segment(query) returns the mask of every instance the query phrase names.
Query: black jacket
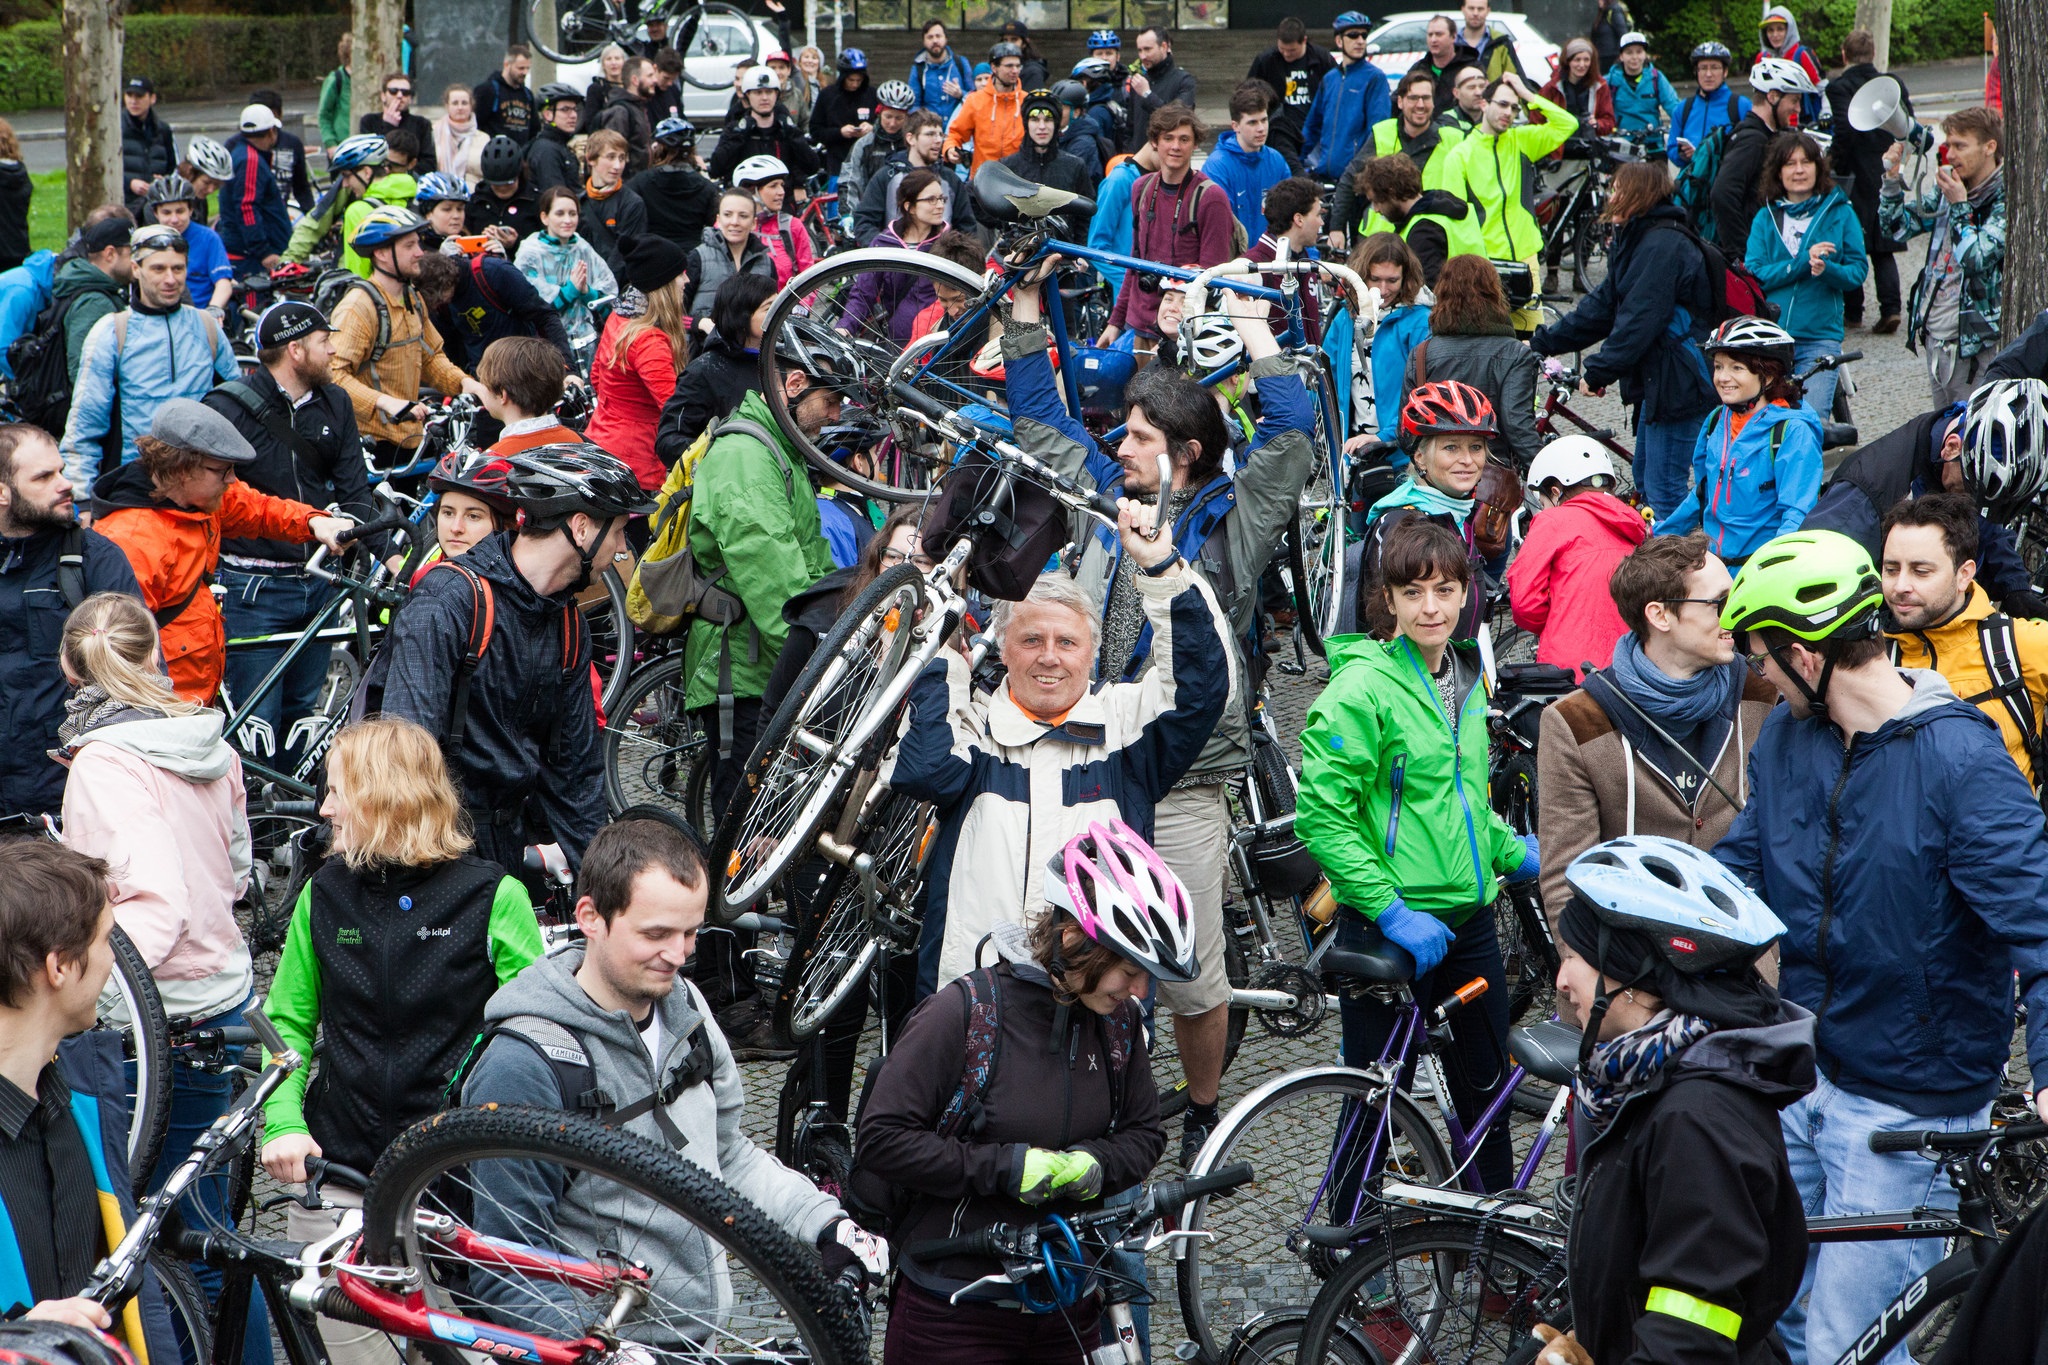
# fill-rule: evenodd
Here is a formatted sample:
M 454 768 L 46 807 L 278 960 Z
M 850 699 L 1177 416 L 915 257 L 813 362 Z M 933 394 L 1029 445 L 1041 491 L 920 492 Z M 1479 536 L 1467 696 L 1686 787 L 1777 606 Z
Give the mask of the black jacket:
M 1863 232 L 1867 250 L 1874 253 L 1896 252 L 1896 245 L 1877 230 L 1878 199 L 1883 177 L 1883 155 L 1896 139 L 1881 128 L 1866 132 L 1855 130 L 1848 118 L 1849 104 L 1862 87 L 1880 74 L 1872 63 L 1863 63 L 1848 67 L 1826 82 L 1825 93 L 1832 112 L 1833 141 L 1829 153 L 1832 171 L 1839 182 L 1846 177 L 1854 177 L 1847 192 Z M 1901 81 L 1900 86 L 1905 108 L 1910 112 L 1912 103 Z
M 814 103 L 809 128 L 811 138 L 823 152 L 823 168 L 829 173 L 836 173 L 844 157 L 860 134 L 849 137 L 842 132 L 842 127 L 873 122 L 876 104 L 873 82 L 864 82 L 859 89 L 851 92 L 845 90 L 841 81 L 833 81 L 820 91 Z
M 1157 68 L 1144 68 L 1143 73 L 1150 85 L 1150 92 L 1142 96 L 1130 91 L 1126 96 L 1130 117 L 1131 132 L 1125 150 L 1134 153 L 1147 143 L 1149 120 L 1154 112 L 1168 104 L 1178 102 L 1192 109 L 1196 104 L 1197 83 L 1193 73 L 1178 67 L 1170 53 Z
M 1432 214 L 1459 221 L 1475 211 L 1467 201 L 1452 191 L 1432 189 L 1423 192 L 1407 215 L 1391 215 L 1388 220 L 1416 254 L 1422 266 L 1425 282 L 1432 286 L 1449 255 L 1448 235 L 1441 224 L 1426 219 Z M 1339 194 L 1344 192 L 1340 183 Z
M 224 388 L 215 388 L 201 400 L 230 421 L 258 453 L 256 463 L 238 468 L 238 477 L 259 492 L 317 507 L 334 504 L 359 521 L 373 520 L 384 512 L 370 494 L 353 405 L 346 392 L 335 384 L 319 384 L 296 409 L 268 370 L 260 367 L 239 382 L 254 392 L 264 418 L 251 413 L 247 406 Z M 225 539 L 220 547 L 223 554 L 303 563 L 318 546 L 257 539 Z M 299 450 L 272 432 L 272 424 L 287 426 L 299 439 Z
M 578 639 L 565 649 L 563 605 L 574 595 L 540 596 L 511 563 L 509 532 L 490 537 L 462 557 L 461 564 L 492 584 L 494 603 L 493 633 L 471 680 L 463 733 L 450 765 L 465 807 L 478 824 L 504 825 L 531 799 L 537 803 L 550 835 L 578 866 L 585 846 L 605 817 L 602 757 L 590 678 L 591 638 L 578 619 Z M 476 603 L 465 577 L 449 569 L 434 569 L 415 584 L 367 678 L 371 700 L 383 713 L 414 720 L 439 737 L 447 734 L 459 670 L 466 658 Z
M 1620 383 L 1623 402 L 1637 408 L 1637 421 L 1667 422 L 1701 417 L 1717 403 L 1702 352 L 1671 333 L 1679 307 L 1687 312 L 1686 334 L 1695 344 L 1707 336 L 1712 297 L 1702 254 L 1678 227 L 1684 221 L 1683 210 L 1666 203 L 1619 226 L 1610 250 L 1608 275 L 1569 315 L 1537 329 L 1529 344 L 1541 355 L 1560 355 L 1604 340 L 1601 350 L 1585 361 L 1584 376 L 1594 388 Z
M 902 177 L 912 169 L 907 152 L 893 155 L 869 178 L 854 214 L 854 237 L 861 246 L 871 245 L 875 237 L 895 220 L 895 190 Z M 949 222 L 954 230 L 971 231 L 977 227 L 972 195 L 964 170 L 941 163 L 928 168 L 937 171 L 950 197 Z
M 310 177 L 304 142 L 297 134 L 281 128 L 268 156 L 274 176 L 289 201 L 303 211 L 312 209 L 316 201 L 316 194 Z
M 33 184 L 23 162 L 14 161 L 0 161 L 0 270 L 10 269 L 20 264 L 31 253 L 28 229 L 28 219 L 33 191 Z
M 472 194 L 465 215 L 465 228 L 470 235 L 481 234 L 487 226 L 511 226 L 522 241 L 541 227 L 536 204 L 536 193 L 522 172 L 521 180 L 511 197 L 501 199 L 489 185 L 480 185 Z
M 1774 1325 L 1799 1291 L 1807 1253 L 1804 1203 L 1788 1167 L 1778 1112 L 1812 1090 L 1816 1076 L 1811 1015 L 1787 1002 L 1777 1023 L 1759 1028 L 1719 1030 L 1693 1044 L 1656 1081 L 1628 1099 L 1607 1129 L 1582 1148 L 1568 1266 L 1573 1325 L 1579 1341 L 1596 1362 L 1720 1362 L 1773 1365 L 1786 1359 Z M 1733 1314 L 1740 1321 L 1733 1339 L 1672 1313 L 1644 1311 L 1653 1289 L 1669 1290 Z
M 1715 242 L 1732 262 L 1745 259 L 1751 223 L 1760 206 L 1759 185 L 1762 164 L 1768 145 L 1778 134 L 1752 110 L 1730 132 L 1709 198 L 1714 216 Z
M 715 222 L 719 188 L 692 164 L 672 163 L 648 169 L 631 179 L 627 187 L 641 199 L 646 215 L 646 230 L 688 250 L 700 241 L 704 230 Z
M 489 137 L 506 136 L 523 145 L 531 140 L 539 123 L 534 92 L 526 85 L 512 86 L 499 71 L 492 73 L 486 80 L 474 87 L 472 94 L 476 122 L 479 129 Z
M 655 453 L 664 465 L 672 467 L 703 430 L 733 414 L 746 393 L 760 387 L 761 368 L 758 353 L 715 333 L 677 377 L 675 388 L 661 411 L 655 438 Z
M 633 175 L 647 168 L 652 140 L 652 126 L 645 101 L 631 96 L 622 88 L 614 88 L 609 92 L 606 104 L 598 113 L 592 130 L 607 129 L 619 133 L 628 143 L 627 175 Z
M 785 602 L 782 614 L 789 631 L 762 693 L 763 716 L 774 716 L 814 655 L 818 643 L 839 619 L 841 598 L 859 570 L 857 564 L 834 570 Z
M 67 771 L 45 752 L 55 746 L 69 688 L 56 661 L 69 606 L 59 588 L 58 563 L 68 532 L 48 529 L 22 539 L 0 539 L 0 814 L 60 812 Z M 82 530 L 83 593 L 122 592 L 140 598 L 140 590 L 128 558 L 119 546 L 96 531 Z
M 1456 44 L 1450 63 L 1439 71 L 1435 66 L 1430 55 L 1426 52 L 1409 68 L 1409 73 L 1420 72 L 1430 75 L 1434 83 L 1434 111 L 1439 118 L 1456 110 L 1454 90 L 1458 78 L 1466 67 L 1477 65 L 1472 49 L 1461 41 Z
M 374 134 L 381 137 L 403 128 L 417 140 L 420 150 L 411 172 L 416 178 L 439 169 L 431 123 L 418 113 L 408 111 L 396 126 L 388 123 L 380 110 L 372 110 L 362 115 L 358 123 L 358 134 Z
M 530 281 L 508 260 L 488 252 L 462 259 L 463 271 L 449 305 L 433 315 L 448 355 L 461 369 L 473 374 L 484 350 L 495 340 L 507 336 L 539 337 L 554 347 L 573 368 L 575 358 L 559 311 L 543 302 Z
M 2048 380 L 2048 309 L 2044 309 L 2014 341 L 1994 357 L 1979 379 L 1980 384 L 2000 379 L 2029 378 Z
M 123 109 L 121 116 L 123 167 L 121 192 L 132 213 L 140 210 L 144 196 L 131 193 L 130 182 L 137 179 L 152 180 L 173 170 L 177 163 L 172 130 L 151 111 L 143 120 L 137 121 Z
M 579 233 L 605 260 L 616 276 L 623 280 L 626 264 L 619 248 L 619 239 L 626 235 L 638 236 L 646 231 L 647 215 L 644 203 L 630 187 L 622 185 L 613 194 L 602 200 L 591 199 L 586 189 L 577 195 L 580 212 Z
M 790 170 L 793 184 L 802 184 L 821 169 L 819 153 L 778 105 L 773 123 L 763 128 L 749 112 L 737 121 L 728 123 L 720 135 L 710 161 L 712 179 L 729 182 L 734 169 L 743 159 L 758 155 L 776 156 Z
M 1251 62 L 1246 80 L 1262 80 L 1279 95 L 1280 103 L 1271 120 L 1268 143 L 1286 159 L 1292 171 L 1298 174 L 1301 166 L 1302 132 L 1306 118 L 1322 78 L 1335 64 L 1332 55 L 1310 42 L 1299 60 L 1288 62 L 1275 47 L 1268 49 Z
M 567 135 L 550 125 L 543 125 L 527 145 L 525 156 L 525 179 L 536 195 L 544 190 L 558 185 L 577 191 L 583 183 L 583 169 Z
M 1454 380 L 1468 384 L 1487 396 L 1498 416 L 1500 434 L 1491 442 L 1496 456 L 1507 455 L 1518 469 L 1526 470 L 1543 445 L 1535 421 L 1536 389 L 1540 368 L 1540 358 L 1516 337 L 1511 327 L 1503 325 L 1497 333 L 1432 334 L 1411 351 L 1404 369 L 1403 406 L 1410 391 L 1422 382 Z
M 1078 158 L 1060 150 L 1057 140 L 1045 149 L 1036 148 L 1027 137 L 1025 144 L 1016 152 L 1002 159 L 1002 165 L 1034 183 L 1088 197 L 1093 193 L 1085 168 Z M 1055 215 L 1065 226 L 1064 231 L 1069 240 L 1084 241 L 1090 225 L 1090 215 L 1068 210 Z

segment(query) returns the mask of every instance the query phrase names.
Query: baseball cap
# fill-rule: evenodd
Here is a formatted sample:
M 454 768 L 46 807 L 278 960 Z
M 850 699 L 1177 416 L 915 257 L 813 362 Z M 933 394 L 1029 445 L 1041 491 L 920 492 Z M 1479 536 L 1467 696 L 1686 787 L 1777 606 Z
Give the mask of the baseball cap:
M 331 325 L 319 309 L 303 301 L 285 301 L 273 305 L 261 314 L 256 327 L 256 342 L 258 350 L 270 350 L 302 338 L 316 331 L 331 331 Z
M 127 79 L 124 88 L 124 92 L 130 94 L 153 94 L 157 92 L 152 80 L 146 76 L 134 76 Z
M 95 254 L 110 247 L 129 245 L 134 226 L 132 220 L 123 213 L 102 219 L 84 228 L 80 233 L 79 244 L 81 252 L 88 255 Z
M 253 103 L 246 106 L 241 112 L 239 120 L 240 130 L 244 133 L 258 134 L 281 127 L 281 121 L 266 105 Z

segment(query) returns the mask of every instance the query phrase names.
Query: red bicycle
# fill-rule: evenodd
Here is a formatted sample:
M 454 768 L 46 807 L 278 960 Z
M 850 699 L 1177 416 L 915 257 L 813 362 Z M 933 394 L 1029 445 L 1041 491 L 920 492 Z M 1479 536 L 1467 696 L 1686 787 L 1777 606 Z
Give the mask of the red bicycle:
M 1570 432 L 1560 431 L 1558 424 L 1561 420 L 1597 441 L 1624 463 L 1632 464 L 1632 450 L 1620 442 L 1614 429 L 1595 424 L 1571 408 L 1570 401 L 1578 392 L 1582 372 L 1553 357 L 1543 362 L 1543 376 L 1548 389 L 1542 411 L 1537 421 L 1537 432 L 1547 441 Z

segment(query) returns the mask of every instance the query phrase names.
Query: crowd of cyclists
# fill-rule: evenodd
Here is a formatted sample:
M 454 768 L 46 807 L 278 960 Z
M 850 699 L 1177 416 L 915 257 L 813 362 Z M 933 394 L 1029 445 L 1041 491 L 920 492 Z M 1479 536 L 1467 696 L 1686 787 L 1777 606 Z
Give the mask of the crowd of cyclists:
M 10 412 L 0 443 L 0 959 L 0 1317 L 117 1335 L 140 1362 L 205 1356 L 169 1327 L 179 1256 L 111 1295 L 94 1278 L 151 1191 L 215 1144 L 238 1103 L 234 1066 L 174 1066 L 162 1149 L 135 1170 L 118 1131 L 148 1098 L 105 1047 L 108 978 L 132 951 L 178 1030 L 268 1030 L 257 1163 L 289 1187 L 288 1238 L 332 1247 L 377 1205 L 321 1173 L 371 1170 L 417 1124 L 463 1105 L 572 1111 L 715 1177 L 847 1295 L 886 1294 L 885 1360 L 1136 1361 L 1176 1346 L 1150 1329 L 1140 1237 L 1085 1265 L 1068 1216 L 1129 1204 L 1155 1172 L 1208 1176 L 1241 1011 L 1227 923 L 1246 782 L 1260 780 L 1271 669 L 1311 635 L 1300 551 L 1317 517 L 1341 564 L 1326 669 L 1282 784 L 1336 920 L 1318 951 L 1348 1066 L 1368 1070 L 1430 1008 L 1453 1113 L 1475 1125 L 1512 1029 L 1504 896 L 1533 896 L 1572 1048 L 1568 1292 L 1522 1360 L 1842 1360 L 1941 1254 L 1938 1241 L 1814 1242 L 1807 1221 L 1887 1209 L 1955 1210 L 1933 1141 L 1885 1150 L 1885 1134 L 1976 1134 L 2048 1059 L 2048 622 L 2037 539 L 2048 508 L 2048 317 L 2006 325 L 2001 113 L 1970 106 L 1901 141 L 1850 119 L 1848 100 L 1877 75 L 1869 33 L 1849 33 L 1833 77 L 1782 6 L 1764 11 L 1753 61 L 1702 42 L 1682 97 L 1616 0 L 1536 74 L 1483 0 L 1466 0 L 1397 81 L 1372 61 L 1364 13 L 1337 14 L 1326 51 L 1292 18 L 1228 96 L 1229 128 L 1211 141 L 1168 31 L 1095 31 L 1062 79 L 1019 23 L 976 60 L 934 19 L 905 78 L 874 82 L 861 49 L 774 51 L 741 65 L 721 127 L 684 120 L 675 49 L 608 47 L 591 87 L 529 86 L 526 47 L 429 121 L 402 71 L 351 128 L 347 40 L 308 149 L 258 91 L 228 142 L 173 137 L 146 76 L 125 85 L 123 199 L 93 211 L 64 248 L 0 264 Z M 788 754 L 828 749 L 848 630 L 907 565 L 969 595 L 971 621 L 877 610 L 881 630 L 956 632 L 911 684 L 866 777 L 929 816 L 911 868 L 917 933 L 835 1010 L 815 1087 L 852 1149 L 827 1177 L 748 1138 L 743 1063 L 809 1061 L 776 1017 L 765 939 L 829 908 L 812 894 L 859 804 L 745 917 L 705 918 L 764 840 L 733 841 Z M 738 1311 L 728 1262 L 691 1220 L 499 1150 L 451 1205 L 499 1259 L 459 1284 L 481 1320 L 581 1345 L 568 1361 L 733 1356 L 695 1330 L 631 1330 L 639 1302 L 714 1321 Z M 702 799 L 626 810 L 606 762 L 645 708 L 607 709 L 603 672 L 672 653 Z M 1929 411 L 1830 466 L 1822 451 L 1856 441 L 1839 381 L 1866 288 L 1927 366 Z M 865 340 L 895 358 L 942 342 L 1000 270 L 1010 281 L 942 415 L 875 403 Z M 907 456 L 905 413 L 1049 496 L 1005 502 L 964 473 L 896 504 L 862 493 Z M 2040 1301 L 2036 1219 L 1958 1326 L 1979 1361 L 2034 1358 L 2012 1304 Z M 1530 818 L 1510 821 L 1493 790 L 1501 697 L 1543 695 Z M 590 604 L 680 554 L 691 596 L 665 630 L 598 632 Z M 1632 439 L 1554 434 L 1539 394 L 1577 389 L 1626 403 Z M 1583 165 L 1601 189 L 1575 263 L 1599 282 L 1562 293 L 1558 185 Z M 638 1287 L 595 1320 L 575 1294 L 595 1272 L 510 1273 L 546 1254 L 635 1267 Z M 370 1365 L 405 1351 L 373 1318 L 319 1311 L 328 1359 Z M 236 1297 L 188 1240 L 201 1294 L 249 1314 L 243 1358 L 267 1365 L 279 1299 Z M 320 630 L 340 588 L 342 564 L 370 651 L 340 690 Z M 274 766 L 314 774 L 310 841 L 269 836 Z M 1518 1191 L 1512 1130 L 1479 1138 L 1467 1189 Z M 784 324 L 848 250 L 864 269 L 815 328 Z M 188 1226 L 234 1224 L 248 1195 L 213 1179 L 178 1203 Z M 995 1249 L 1041 1219 L 1071 1243 L 1041 1261 Z M 249 927 L 267 899 L 286 925 L 274 965 Z M 1179 1132 L 1162 1116 L 1164 1040 L 1178 1065 Z M 1924 232 L 1926 262 L 1903 298 L 1895 257 Z M 1429 1327 L 1361 1324 L 1389 1352 Z M 1187 282 L 1241 259 L 1238 287 Z M 872 1004 L 887 1055 L 861 1055 Z

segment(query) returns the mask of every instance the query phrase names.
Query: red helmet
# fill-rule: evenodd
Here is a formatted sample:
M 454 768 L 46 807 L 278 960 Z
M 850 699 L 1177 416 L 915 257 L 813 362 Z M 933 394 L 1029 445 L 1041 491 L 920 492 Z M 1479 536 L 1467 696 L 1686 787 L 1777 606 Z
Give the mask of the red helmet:
M 1429 434 L 1474 433 L 1496 438 L 1499 433 L 1495 412 L 1488 398 L 1477 388 L 1454 379 L 1424 383 L 1412 390 L 1401 412 L 1401 431 L 1405 441 L 1412 443 Z
M 428 478 L 429 487 L 440 492 L 457 492 L 478 498 L 502 515 L 509 516 L 516 512 L 517 505 L 507 482 L 513 467 L 507 459 L 470 449 L 454 449 L 442 457 Z

